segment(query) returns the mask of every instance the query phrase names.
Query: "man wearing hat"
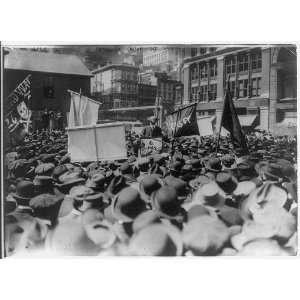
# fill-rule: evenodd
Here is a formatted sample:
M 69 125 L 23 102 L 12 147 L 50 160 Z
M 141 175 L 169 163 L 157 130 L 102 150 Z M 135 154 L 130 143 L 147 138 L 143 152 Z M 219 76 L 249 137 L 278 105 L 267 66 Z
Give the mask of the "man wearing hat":
M 145 127 L 142 131 L 141 136 L 147 138 L 153 138 L 160 137 L 162 136 L 162 132 L 160 127 L 156 125 L 157 121 L 157 117 L 156 119 L 153 115 L 153 117 L 149 118 L 150 125 Z

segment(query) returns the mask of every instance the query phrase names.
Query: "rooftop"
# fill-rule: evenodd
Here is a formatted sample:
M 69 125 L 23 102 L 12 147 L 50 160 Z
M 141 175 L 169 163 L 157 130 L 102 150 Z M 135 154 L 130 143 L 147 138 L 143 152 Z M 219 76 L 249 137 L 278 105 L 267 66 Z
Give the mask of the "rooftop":
M 13 49 L 9 49 L 8 52 L 9 52 L 4 58 L 4 68 L 7 69 L 22 70 L 51 73 L 68 74 L 93 77 L 93 76 L 85 65 L 78 56 L 72 55 L 51 53 L 26 50 Z
M 109 69 L 125 69 L 123 68 L 132 69 L 136 69 L 134 70 L 138 71 L 138 67 L 132 66 L 134 65 L 127 64 L 123 63 L 125 64 L 110 64 L 99 68 L 92 71 L 93 74 L 97 73 L 102 72 Z

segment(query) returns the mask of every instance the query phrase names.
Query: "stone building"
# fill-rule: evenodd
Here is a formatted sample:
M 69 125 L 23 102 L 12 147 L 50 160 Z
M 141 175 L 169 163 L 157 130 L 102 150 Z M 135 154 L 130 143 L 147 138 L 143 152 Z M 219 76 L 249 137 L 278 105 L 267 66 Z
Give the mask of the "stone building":
M 296 48 L 291 45 L 279 45 L 281 46 L 249 47 L 226 47 L 202 48 L 192 48 L 185 56 L 182 71 L 182 80 L 184 85 L 183 104 L 187 104 L 191 102 L 198 102 L 198 115 L 216 115 L 216 128 L 219 128 L 221 117 L 226 84 L 228 79 L 230 83 L 230 88 L 242 126 L 247 127 L 252 125 L 260 129 L 270 131 L 276 134 L 296 134 L 296 127 L 297 95 Z
M 102 109 L 107 109 L 127 107 L 133 107 L 137 105 L 138 101 L 138 68 L 132 65 L 126 64 L 111 64 L 92 71 L 92 73 L 94 76 L 91 80 L 91 93 L 95 98 L 100 100 L 103 104 Z

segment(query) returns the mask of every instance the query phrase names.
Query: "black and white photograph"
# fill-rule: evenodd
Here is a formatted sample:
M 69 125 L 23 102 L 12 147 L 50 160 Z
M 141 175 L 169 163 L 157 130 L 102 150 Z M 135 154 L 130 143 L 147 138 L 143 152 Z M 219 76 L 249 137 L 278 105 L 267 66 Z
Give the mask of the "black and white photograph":
M 179 256 L 183 257 L 204 256 L 294 256 L 298 254 L 297 145 L 297 44 L 188 44 L 72 44 L 68 43 L 28 44 L 2 43 L 2 101 L 3 153 L 2 166 L 3 250 L 3 257 L 20 258 L 86 256 L 100 257 L 123 256 Z

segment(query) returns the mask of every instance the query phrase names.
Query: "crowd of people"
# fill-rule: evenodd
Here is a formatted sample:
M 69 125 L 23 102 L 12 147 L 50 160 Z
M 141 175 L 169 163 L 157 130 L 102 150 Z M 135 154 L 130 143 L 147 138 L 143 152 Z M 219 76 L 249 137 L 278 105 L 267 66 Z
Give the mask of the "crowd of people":
M 28 135 L 21 145 L 6 148 L 4 172 L 5 218 L 5 250 L 7 256 L 71 255 L 118 256 L 189 256 L 282 255 L 297 255 L 297 138 L 275 137 L 265 132 L 247 135 L 249 154 L 244 156 L 240 148 L 234 150 L 229 137 L 222 137 L 217 150 L 215 137 L 184 137 L 173 140 L 164 139 L 163 151 L 144 157 L 139 156 L 139 136 L 127 134 L 128 158 L 123 160 L 79 163 L 71 162 L 67 147 L 67 136 L 64 131 L 44 130 Z

